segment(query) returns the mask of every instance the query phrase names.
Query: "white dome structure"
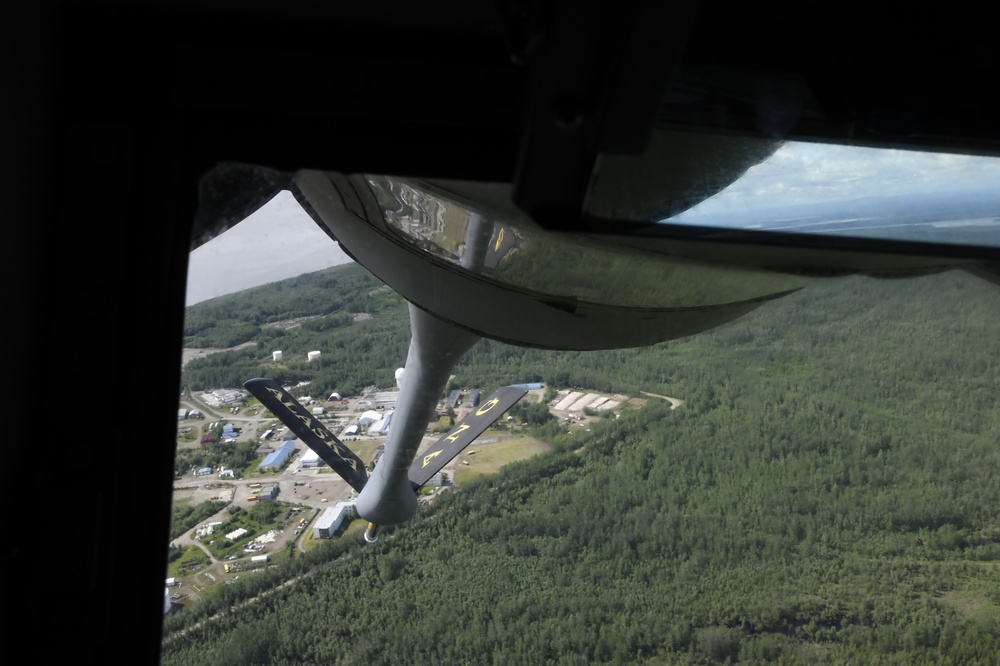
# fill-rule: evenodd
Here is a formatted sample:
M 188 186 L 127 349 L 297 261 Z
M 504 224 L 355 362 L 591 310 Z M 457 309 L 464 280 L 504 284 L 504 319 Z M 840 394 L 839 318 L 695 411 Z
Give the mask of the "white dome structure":
M 280 362 L 282 358 L 282 351 L 280 350 L 276 350 L 272 352 L 273 361 L 276 362 Z
M 395 379 L 397 388 L 402 389 L 402 383 L 405 372 L 405 368 L 398 368 L 395 372 Z

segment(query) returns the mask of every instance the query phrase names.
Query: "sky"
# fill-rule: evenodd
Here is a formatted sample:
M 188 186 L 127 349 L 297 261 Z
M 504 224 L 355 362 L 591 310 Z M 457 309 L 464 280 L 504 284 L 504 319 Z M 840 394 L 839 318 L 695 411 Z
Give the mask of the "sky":
M 189 262 L 186 305 L 191 305 L 205 300 L 354 261 L 343 252 L 338 243 L 329 238 L 302 209 L 289 192 L 283 191 L 259 210 L 224 233 L 191 252 Z
M 863 197 L 971 190 L 995 191 L 1000 183 L 1000 159 L 991 157 L 800 142 L 788 142 L 778 149 L 771 157 L 748 169 L 744 175 L 716 196 L 691 209 L 690 213 L 705 213 L 731 210 L 735 213 L 752 207 L 814 203 L 834 203 Z

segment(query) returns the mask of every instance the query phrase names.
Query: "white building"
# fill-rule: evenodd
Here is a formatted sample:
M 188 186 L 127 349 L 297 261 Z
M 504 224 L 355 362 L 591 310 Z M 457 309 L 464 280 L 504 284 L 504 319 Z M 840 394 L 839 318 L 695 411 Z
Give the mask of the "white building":
M 378 421 L 382 419 L 383 417 L 382 413 L 372 410 L 364 412 L 358 420 L 359 424 L 366 426 Z
M 381 419 L 371 424 L 368 429 L 368 435 L 383 435 L 388 434 L 392 422 L 393 410 L 385 413 L 384 418 Z
M 390 408 L 394 408 L 398 401 L 400 391 L 391 391 L 387 392 L 376 392 L 365 396 L 374 401 L 375 407 L 381 409 Z
M 355 505 L 355 501 L 340 501 L 332 507 L 328 507 L 313 525 L 314 533 L 314 538 L 322 538 L 327 539 L 332 537 L 340 527 L 343 521 L 354 509 Z
M 299 459 L 300 468 L 314 468 L 326 464 L 313 449 L 308 449 Z
M 231 541 L 235 541 L 249 532 L 244 528 L 239 528 L 225 535 L 225 538 Z

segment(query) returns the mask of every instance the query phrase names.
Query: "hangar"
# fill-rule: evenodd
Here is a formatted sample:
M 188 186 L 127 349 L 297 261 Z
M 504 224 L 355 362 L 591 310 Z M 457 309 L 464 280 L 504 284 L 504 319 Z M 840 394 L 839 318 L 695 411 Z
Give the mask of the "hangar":
M 294 441 L 285 441 L 276 449 L 267 455 L 264 459 L 258 466 L 259 471 L 264 471 L 269 469 L 278 470 L 285 464 L 294 450 Z

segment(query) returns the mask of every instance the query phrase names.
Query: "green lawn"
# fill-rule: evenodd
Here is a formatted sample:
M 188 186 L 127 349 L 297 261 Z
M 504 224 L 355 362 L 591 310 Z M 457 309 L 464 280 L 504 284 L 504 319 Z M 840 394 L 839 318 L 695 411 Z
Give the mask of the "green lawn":
M 454 483 L 459 484 L 482 475 L 495 473 L 506 464 L 529 458 L 548 451 L 551 446 L 541 441 L 521 435 L 502 435 L 496 436 L 490 433 L 484 439 L 498 439 L 492 443 L 482 444 L 475 442 L 456 458 Z M 467 461 L 468 465 L 463 464 L 462 461 Z

